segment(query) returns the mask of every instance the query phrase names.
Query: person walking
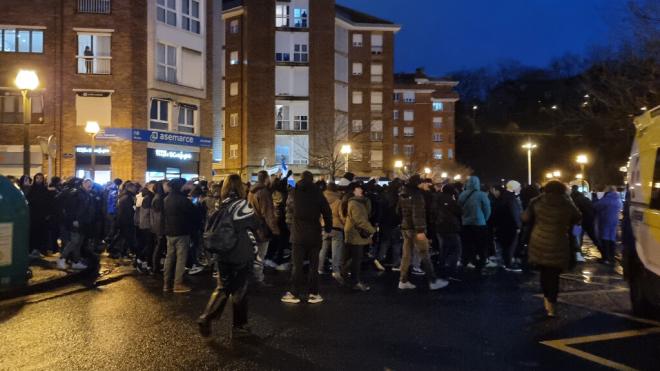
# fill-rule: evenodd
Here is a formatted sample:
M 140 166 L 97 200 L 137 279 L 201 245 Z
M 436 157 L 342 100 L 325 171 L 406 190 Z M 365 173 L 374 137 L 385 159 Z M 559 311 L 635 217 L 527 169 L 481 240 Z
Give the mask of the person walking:
M 383 263 L 385 260 L 389 250 L 391 257 L 391 265 L 393 271 L 400 270 L 401 260 L 401 241 L 400 216 L 397 212 L 398 195 L 401 187 L 401 183 L 399 179 L 394 179 L 386 188 L 383 193 L 381 199 L 381 209 L 378 232 L 378 248 L 374 263 L 377 270 L 381 271 L 385 271 L 385 267 Z
M 246 199 L 245 190 L 240 177 L 234 174 L 229 176 L 223 183 L 219 196 L 222 201 L 217 207 L 213 206 L 214 211 L 208 220 L 205 237 L 214 232 L 211 227 L 222 221 L 224 217 L 229 216 L 236 238 L 235 246 L 218 246 L 222 238 L 205 238 L 205 244 L 208 250 L 214 252 L 216 270 L 219 272 L 217 279 L 217 286 L 211 295 L 204 311 L 197 320 L 200 334 L 205 337 L 210 336 L 212 331 L 211 326 L 213 320 L 221 316 L 227 303 L 231 298 L 233 309 L 233 323 L 231 336 L 244 335 L 250 333 L 247 327 L 248 319 L 248 311 L 247 290 L 257 245 L 255 233 L 259 223 L 255 211 Z
M 91 195 L 91 191 L 93 183 L 91 179 L 85 179 L 79 187 L 75 189 L 70 197 L 67 207 L 67 217 L 66 225 L 70 233 L 70 239 L 62 251 L 57 262 L 58 269 L 67 269 L 67 262 L 72 262 L 71 268 L 75 270 L 85 270 L 89 267 L 82 261 L 82 250 L 88 248 L 88 240 L 93 231 L 94 220 L 95 212 L 94 201 Z
M 567 187 L 559 181 L 550 181 L 545 186 L 541 195 L 531 201 L 529 206 L 523 214 L 522 220 L 531 226 L 531 234 L 529 244 L 529 263 L 537 267 L 540 272 L 540 282 L 544 297 L 544 305 L 548 316 L 553 318 L 556 314 L 556 306 L 559 290 L 559 277 L 562 271 L 568 269 L 574 256 L 571 247 L 571 232 L 573 225 L 578 224 L 581 217 L 580 213 L 567 194 Z
M 607 264 L 613 264 L 615 257 L 617 228 L 619 221 L 619 217 L 623 207 L 621 198 L 615 186 L 608 186 L 602 198 L 595 202 L 594 207 L 597 215 L 598 227 L 598 239 L 600 243 L 602 256 L 601 261 Z
M 116 240 L 111 243 L 111 257 L 116 259 L 122 257 L 127 257 L 130 252 L 134 252 L 135 248 L 135 226 L 134 222 L 135 214 L 135 196 L 137 192 L 137 188 L 135 184 L 127 180 L 123 185 L 117 205 L 117 214 L 116 221 L 118 229 L 118 236 Z
M 164 200 L 164 208 L 165 226 L 164 231 L 167 241 L 167 250 L 164 268 L 164 282 L 163 291 L 167 292 L 171 290 L 175 293 L 185 293 L 191 291 L 191 288 L 183 283 L 187 257 L 193 225 L 194 213 L 192 202 L 183 194 L 182 189 L 186 182 L 184 179 L 173 179 L 168 182 L 169 193 Z M 172 280 L 174 284 L 172 287 Z
M 369 216 L 371 212 L 371 204 L 364 194 L 364 189 L 361 183 L 354 182 L 349 185 L 347 192 L 350 196 L 345 205 L 342 205 L 342 214 L 345 220 L 344 229 L 344 247 L 342 252 L 341 281 L 349 282 L 352 289 L 358 291 L 369 291 L 370 287 L 361 281 L 360 274 L 362 258 L 364 251 L 369 245 L 376 229 L 369 221 Z M 350 270 L 350 278 L 347 276 Z
M 472 263 L 480 273 L 486 264 L 489 253 L 489 247 L 487 222 L 491 213 L 491 205 L 487 194 L 481 190 L 480 179 L 476 176 L 469 176 L 465 189 L 459 196 L 458 202 L 462 209 L 462 238 L 464 255 L 463 259 L 465 265 Z
M 333 223 L 332 227 L 333 233 L 324 237 L 322 247 L 319 254 L 319 274 L 324 274 L 324 263 L 328 253 L 331 252 L 331 261 L 332 277 L 336 280 L 341 280 L 341 256 L 344 245 L 344 221 L 341 215 L 341 203 L 342 193 L 335 183 L 329 183 L 326 190 L 323 193 L 332 211 L 332 219 Z
M 434 210 L 436 230 L 441 256 L 440 262 L 447 276 L 454 277 L 456 274 L 457 265 L 461 256 L 461 245 L 460 234 L 462 210 L 454 198 L 454 190 L 453 186 L 449 184 L 445 184 L 434 196 L 432 209 Z
M 281 298 L 282 302 L 295 304 L 300 303 L 305 286 L 305 277 L 303 271 L 304 260 L 309 260 L 309 268 L 307 280 L 307 289 L 308 295 L 307 302 L 313 304 L 322 302 L 323 299 L 319 292 L 319 277 L 318 273 L 319 261 L 319 252 L 322 240 L 321 216 L 323 220 L 323 229 L 326 234 L 331 234 L 333 222 L 332 212 L 325 197 L 314 183 L 312 172 L 304 171 L 301 179 L 296 185 L 295 189 L 290 192 L 287 201 L 286 218 L 290 223 L 293 267 L 292 276 L 292 289 Z
M 410 177 L 410 178 L 403 188 L 399 198 L 399 212 L 401 216 L 401 227 L 403 238 L 403 249 L 400 276 L 398 288 L 402 290 L 413 289 L 417 287 L 409 281 L 409 272 L 412 256 L 415 251 L 419 257 L 421 268 L 427 278 L 430 290 L 437 290 L 448 286 L 448 281 L 436 278 L 430 258 L 430 244 L 426 234 L 427 230 L 426 219 L 426 211 L 424 198 L 419 188 L 421 181 L 421 177 L 417 174 Z
M 264 261 L 267 254 L 271 237 L 276 236 L 280 234 L 277 218 L 275 214 L 274 204 L 270 188 L 270 177 L 266 171 L 262 170 L 257 173 L 257 181 L 251 188 L 248 194 L 248 200 L 256 215 L 256 217 L 259 222 L 259 226 L 256 231 L 257 244 L 257 254 L 254 263 L 253 274 L 255 282 L 259 285 L 265 285 L 264 280 Z
M 518 197 L 521 187 L 520 183 L 512 180 L 506 184 L 506 188 L 501 191 L 498 201 L 498 207 L 494 213 L 493 224 L 495 231 L 495 239 L 502 256 L 502 262 L 505 270 L 511 272 L 522 272 L 521 268 L 514 260 L 519 241 L 519 234 L 522 226 L 521 215 L 523 211 L 521 203 Z

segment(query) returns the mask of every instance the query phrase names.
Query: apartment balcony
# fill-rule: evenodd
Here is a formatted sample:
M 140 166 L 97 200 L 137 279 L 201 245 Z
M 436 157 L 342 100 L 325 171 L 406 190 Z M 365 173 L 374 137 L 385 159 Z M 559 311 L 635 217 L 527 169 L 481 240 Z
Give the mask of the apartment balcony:
M 111 14 L 111 0 L 77 0 L 77 10 L 79 13 L 102 14 Z
M 373 141 L 383 141 L 383 132 L 372 132 L 374 131 L 370 132 L 370 140 Z
M 106 75 L 111 74 L 111 63 L 112 57 L 106 56 L 77 56 L 77 73 L 80 74 Z

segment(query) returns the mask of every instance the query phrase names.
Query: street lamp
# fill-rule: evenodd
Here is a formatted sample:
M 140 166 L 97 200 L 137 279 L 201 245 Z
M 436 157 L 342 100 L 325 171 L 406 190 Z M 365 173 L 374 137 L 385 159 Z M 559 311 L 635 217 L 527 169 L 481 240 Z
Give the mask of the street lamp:
M 545 174 L 546 179 L 552 179 L 553 177 L 553 173 L 551 172 L 549 172 Z
M 441 174 L 441 178 L 445 179 L 448 178 L 448 173 L 446 172 L 442 172 Z
M 85 132 L 91 136 L 91 144 L 92 148 L 91 153 L 91 176 L 92 180 L 95 180 L 95 167 L 96 163 L 95 154 L 95 140 L 96 136 L 100 130 L 98 122 L 94 121 L 87 121 L 85 128 Z
M 581 180 L 582 186 L 582 191 L 584 191 L 585 182 L 584 178 L 585 170 L 585 166 L 588 162 L 588 156 L 585 154 L 578 154 L 576 158 L 576 162 L 580 165 L 581 173 L 583 176 Z
M 552 176 L 556 178 L 560 178 L 561 176 L 561 171 L 557 170 L 555 170 L 552 172 Z
M 351 148 L 350 144 L 344 144 L 341 146 L 340 153 L 345 155 L 345 172 L 348 172 L 349 168 L 349 157 L 352 152 L 352 148 Z
M 528 174 L 528 184 L 531 185 L 532 183 L 532 150 L 538 147 L 537 146 L 537 145 L 533 143 L 528 138 L 528 142 L 523 145 L 522 148 L 527 150 Z
M 20 70 L 16 76 L 15 83 L 18 89 L 20 89 L 22 96 L 23 122 L 23 169 L 24 175 L 30 176 L 30 168 L 31 162 L 30 155 L 29 132 L 29 126 L 31 122 L 31 99 L 28 95 L 28 91 L 35 90 L 39 85 L 39 80 L 35 71 L 31 70 Z
M 577 174 L 576 177 L 577 180 L 582 180 L 584 179 L 583 174 Z
M 424 173 L 426 176 L 428 178 L 432 171 L 431 172 L 431 168 L 427 167 L 424 168 Z
M 460 174 L 458 174 L 454 176 L 454 180 L 456 181 L 460 181 L 462 177 Z

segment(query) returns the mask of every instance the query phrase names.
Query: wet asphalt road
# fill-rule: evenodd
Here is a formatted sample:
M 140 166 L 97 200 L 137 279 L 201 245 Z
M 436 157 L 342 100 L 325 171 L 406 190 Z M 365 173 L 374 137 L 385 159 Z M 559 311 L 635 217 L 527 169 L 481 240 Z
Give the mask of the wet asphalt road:
M 606 369 L 605 365 L 646 370 L 658 369 L 660 349 L 660 323 L 630 317 L 626 285 L 620 276 L 595 263 L 587 263 L 563 278 L 559 319 L 545 319 L 535 274 L 515 274 L 499 271 L 483 278 L 469 272 L 441 292 L 396 292 L 397 275 L 389 271 L 377 276 L 370 266 L 365 275 L 373 287 L 369 293 L 352 293 L 338 287 L 328 275 L 322 278 L 322 293 L 326 301 L 319 305 L 285 305 L 278 299 L 286 288 L 286 274 L 274 273 L 266 277 L 275 286 L 250 292 L 250 323 L 254 336 L 232 341 L 228 339 L 231 313 L 215 323 L 213 337 L 209 340 L 199 337 L 194 320 L 204 306 L 213 284 L 210 274 L 194 277 L 191 281 L 195 289 L 192 293 L 179 295 L 161 293 L 161 282 L 154 277 L 130 275 L 96 288 L 72 285 L 56 291 L 0 303 L 0 370 L 55 369 L 135 370 L 139 369 L 314 370 L 431 370 Z M 573 339 L 577 344 L 564 345 L 563 339 Z M 553 347 L 540 343 L 554 340 Z

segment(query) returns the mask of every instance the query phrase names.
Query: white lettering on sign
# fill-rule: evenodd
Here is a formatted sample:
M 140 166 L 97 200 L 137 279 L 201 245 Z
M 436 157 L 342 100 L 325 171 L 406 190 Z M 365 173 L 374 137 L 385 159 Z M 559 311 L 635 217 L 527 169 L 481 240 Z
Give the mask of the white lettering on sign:
M 167 141 L 171 141 L 187 143 L 192 144 L 194 143 L 194 138 L 190 136 L 180 135 L 165 133 L 161 133 L 160 136 L 160 140 Z
M 154 154 L 158 157 L 171 158 L 183 160 L 189 160 L 193 157 L 191 153 L 175 151 L 170 151 L 166 150 L 156 149 Z
M 96 147 L 93 151 L 97 154 L 106 154 L 110 153 L 110 149 L 105 147 Z M 90 147 L 76 147 L 76 152 L 79 153 L 87 153 L 91 154 L 92 152 L 92 148 Z
M 0 266 L 10 266 L 12 263 L 12 257 L 13 235 L 13 223 L 0 223 Z

